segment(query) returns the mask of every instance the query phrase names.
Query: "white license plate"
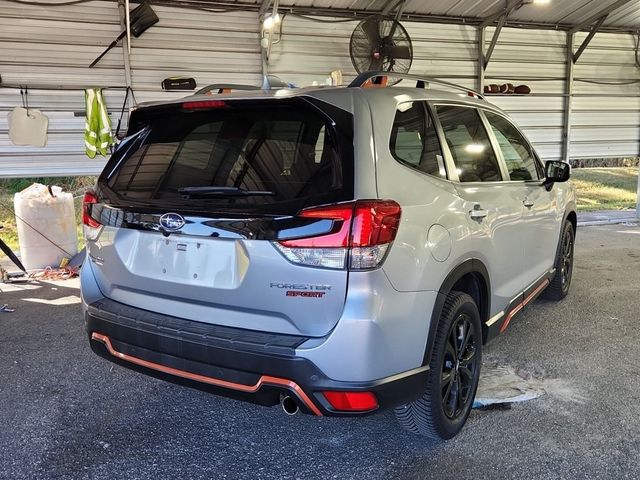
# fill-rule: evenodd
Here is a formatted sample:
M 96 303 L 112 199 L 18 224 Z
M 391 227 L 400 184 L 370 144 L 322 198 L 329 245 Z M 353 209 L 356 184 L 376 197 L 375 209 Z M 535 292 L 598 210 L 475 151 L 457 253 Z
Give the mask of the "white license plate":
M 248 266 L 248 259 L 242 248 L 238 246 L 235 240 L 223 239 L 181 237 L 177 235 L 150 240 L 148 237 L 138 241 L 139 250 L 132 257 L 131 272 L 140 276 L 164 281 L 226 289 L 236 288 Z

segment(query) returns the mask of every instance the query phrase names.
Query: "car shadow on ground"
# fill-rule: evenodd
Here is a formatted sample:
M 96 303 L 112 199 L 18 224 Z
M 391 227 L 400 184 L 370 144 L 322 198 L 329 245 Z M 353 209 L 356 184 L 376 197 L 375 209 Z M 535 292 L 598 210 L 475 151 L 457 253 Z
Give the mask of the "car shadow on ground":
M 99 478 L 114 470 L 134 478 L 153 478 L 185 475 L 184 466 L 189 465 L 190 478 L 256 477 L 269 478 L 313 478 L 322 473 L 330 477 L 355 477 L 367 471 L 379 476 L 382 471 L 400 466 L 392 459 L 394 452 L 406 460 L 412 456 L 425 456 L 441 445 L 402 431 L 390 410 L 364 418 L 318 418 L 306 415 L 287 416 L 279 406 L 268 408 L 224 398 L 160 381 L 109 363 L 91 352 L 82 319 L 77 282 L 64 282 L 33 282 L 21 285 L 1 285 L 0 301 L 16 309 L 13 313 L 0 314 L 0 362 L 8 367 L 1 373 L 0 418 L 13 434 L 0 440 L 5 455 L 24 473 L 24 464 L 30 462 L 29 476 L 33 478 Z

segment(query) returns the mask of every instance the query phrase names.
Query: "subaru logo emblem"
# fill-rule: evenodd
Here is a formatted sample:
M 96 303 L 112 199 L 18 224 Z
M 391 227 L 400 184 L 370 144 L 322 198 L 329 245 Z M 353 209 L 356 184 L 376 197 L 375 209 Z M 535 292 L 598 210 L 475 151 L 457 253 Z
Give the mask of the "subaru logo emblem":
M 171 232 L 180 230 L 185 224 L 184 218 L 180 215 L 176 213 L 164 213 L 160 218 L 159 222 L 163 229 Z

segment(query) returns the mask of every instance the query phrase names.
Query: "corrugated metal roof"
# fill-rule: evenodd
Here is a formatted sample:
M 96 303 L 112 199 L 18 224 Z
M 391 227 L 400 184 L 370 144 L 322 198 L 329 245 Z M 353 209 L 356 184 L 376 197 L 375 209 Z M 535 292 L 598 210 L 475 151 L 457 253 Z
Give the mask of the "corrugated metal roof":
M 551 0 L 548 5 L 527 4 L 512 12 L 509 18 L 510 25 L 521 23 L 540 25 L 569 27 L 580 24 L 605 8 L 614 4 L 618 0 Z M 453 21 L 466 22 L 477 21 L 498 12 L 506 6 L 508 0 L 407 0 L 404 10 L 405 15 L 440 17 Z M 280 0 L 280 7 L 285 8 L 313 9 L 320 11 L 330 10 L 339 11 L 379 12 L 392 0 Z M 634 0 L 613 11 L 603 25 L 611 29 L 632 30 L 640 28 L 640 1 Z M 245 6 L 256 6 L 262 4 L 262 0 L 203 0 L 213 4 Z

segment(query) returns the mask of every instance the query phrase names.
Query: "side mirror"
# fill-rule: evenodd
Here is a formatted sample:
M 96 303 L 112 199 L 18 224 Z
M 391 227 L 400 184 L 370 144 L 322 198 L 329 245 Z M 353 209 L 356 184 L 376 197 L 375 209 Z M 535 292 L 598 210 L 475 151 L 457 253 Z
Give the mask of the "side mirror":
M 566 182 L 570 177 L 570 165 L 562 161 L 551 160 L 545 163 L 545 177 L 544 184 L 549 186 L 557 182 Z

